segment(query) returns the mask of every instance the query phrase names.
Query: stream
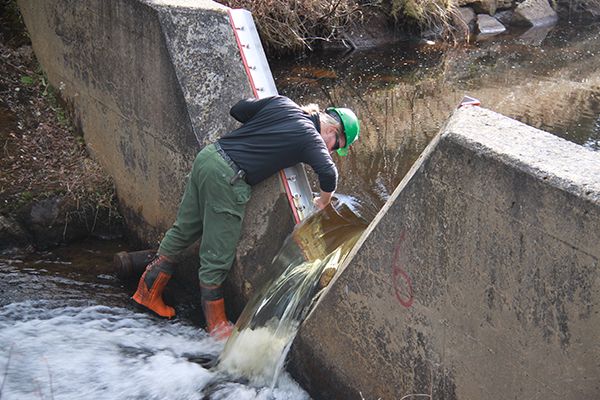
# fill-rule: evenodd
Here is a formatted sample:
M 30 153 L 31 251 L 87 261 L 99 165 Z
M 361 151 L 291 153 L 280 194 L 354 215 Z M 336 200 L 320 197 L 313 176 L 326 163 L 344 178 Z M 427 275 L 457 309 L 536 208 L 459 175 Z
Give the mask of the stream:
M 184 316 L 174 321 L 163 320 L 135 307 L 129 297 L 134 290 L 115 278 L 112 268 L 112 254 L 124 248 L 119 242 L 89 241 L 48 252 L 23 255 L 15 253 L 0 255 L 0 400 L 31 399 L 241 399 L 307 399 L 308 395 L 284 372 L 275 388 L 253 386 L 243 379 L 233 378 L 213 368 L 224 344 L 209 337 L 190 316 L 189 310 L 182 310 Z
M 396 47 L 357 52 L 321 54 L 295 60 L 273 60 L 270 65 L 279 91 L 301 104 L 316 103 L 323 107 L 334 105 L 354 109 L 361 122 L 361 138 L 352 146 L 349 157 L 338 157 L 336 162 L 341 172 L 339 191 L 359 198 L 370 215 L 375 215 L 430 141 L 434 137 L 465 95 L 479 99 L 484 107 L 579 144 L 593 151 L 600 151 L 600 23 L 577 26 L 564 23 L 555 27 L 516 31 L 457 47 L 436 43 L 408 42 Z

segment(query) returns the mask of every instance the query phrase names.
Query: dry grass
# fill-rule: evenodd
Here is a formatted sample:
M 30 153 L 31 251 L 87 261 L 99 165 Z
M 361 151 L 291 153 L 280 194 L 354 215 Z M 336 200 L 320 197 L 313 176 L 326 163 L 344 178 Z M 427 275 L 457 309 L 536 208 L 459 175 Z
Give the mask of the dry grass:
M 421 30 L 430 30 L 447 40 L 454 40 L 457 28 L 455 25 L 458 20 L 458 6 L 456 1 L 452 0 L 391 0 L 390 11 L 391 15 L 397 20 L 403 20 L 416 23 Z
M 233 8 L 245 8 L 252 12 L 264 45 L 271 52 L 298 52 L 312 49 L 323 42 L 340 41 L 344 39 L 344 32 L 354 24 L 360 24 L 368 13 L 375 12 L 389 16 L 390 21 L 394 21 L 404 28 L 415 27 L 421 30 L 431 30 L 442 36 L 452 39 L 457 8 L 454 0 L 367 0 L 361 1 L 339 0 L 222 0 L 221 3 Z
M 245 8 L 252 12 L 263 42 L 268 50 L 280 52 L 295 52 L 307 49 L 311 50 L 318 43 L 341 39 L 340 35 L 345 27 L 362 19 L 364 9 L 380 2 L 361 2 L 346 0 L 226 0 L 220 2 L 232 8 Z

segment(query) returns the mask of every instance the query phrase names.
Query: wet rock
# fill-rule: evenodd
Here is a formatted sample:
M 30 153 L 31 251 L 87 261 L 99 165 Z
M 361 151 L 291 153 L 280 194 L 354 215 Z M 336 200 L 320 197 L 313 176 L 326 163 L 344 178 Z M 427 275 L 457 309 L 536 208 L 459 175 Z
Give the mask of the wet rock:
M 40 249 L 47 249 L 65 242 L 68 225 L 68 218 L 66 202 L 64 198 L 60 196 L 55 196 L 33 202 L 25 210 L 22 215 L 22 219 L 25 225 L 32 234 L 34 245 Z
M 507 29 L 495 18 L 485 14 L 477 14 L 477 20 L 478 28 L 481 35 L 495 35 L 503 32 Z
M 496 13 L 494 16 L 497 20 L 505 26 L 507 26 L 511 25 L 511 21 L 513 17 L 514 13 L 514 11 L 510 10 L 504 10 Z
M 516 6 L 514 15 L 511 22 L 513 25 L 530 26 L 546 26 L 555 24 L 558 20 L 558 16 L 555 10 L 552 8 L 547 0 L 526 0 Z
M 460 7 L 458 11 L 459 11 L 458 16 L 458 24 L 456 24 L 459 28 L 466 27 L 468 30 L 467 34 L 475 31 L 476 23 L 476 15 L 474 11 L 471 7 Z
M 94 207 L 90 205 L 84 206 L 78 203 L 72 198 L 66 195 L 55 195 L 50 197 L 33 201 L 21 209 L 18 214 L 18 220 L 27 231 L 31 244 L 39 250 L 44 250 L 90 236 L 97 237 L 103 239 L 113 238 L 122 236 L 122 225 L 109 217 L 106 209 Z
M 13 219 L 5 216 L 0 215 L 0 250 L 4 250 L 11 247 L 21 247 L 26 245 L 29 241 L 27 234 L 20 224 Z

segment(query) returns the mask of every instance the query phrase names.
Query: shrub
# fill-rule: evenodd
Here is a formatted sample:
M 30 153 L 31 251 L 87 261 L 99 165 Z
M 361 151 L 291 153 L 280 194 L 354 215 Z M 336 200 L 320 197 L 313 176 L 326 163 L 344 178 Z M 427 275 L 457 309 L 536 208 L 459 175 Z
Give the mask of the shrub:
M 451 38 L 454 30 L 453 25 L 457 8 L 454 0 L 374 0 L 370 1 L 332 0 L 224 0 L 220 2 L 232 8 L 245 8 L 252 12 L 263 42 L 267 51 L 280 53 L 310 50 L 322 43 L 343 39 L 344 32 L 353 24 L 361 23 L 366 15 L 374 13 L 384 14 L 399 27 L 406 30 L 431 30 L 442 37 Z
M 346 0 L 226 0 L 220 2 L 232 8 L 245 8 L 252 12 L 263 43 L 268 50 L 279 52 L 297 52 L 306 49 L 312 50 L 317 43 L 338 39 L 343 28 L 362 19 L 364 8 L 375 4 Z

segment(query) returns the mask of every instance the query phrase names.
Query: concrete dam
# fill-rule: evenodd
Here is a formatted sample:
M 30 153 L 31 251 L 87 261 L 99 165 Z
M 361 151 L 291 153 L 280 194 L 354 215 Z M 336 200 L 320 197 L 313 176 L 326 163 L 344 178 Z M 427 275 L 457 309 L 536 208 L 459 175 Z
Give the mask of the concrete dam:
M 600 273 L 600 155 L 476 105 L 457 108 L 411 169 L 363 234 L 332 281 L 301 326 L 289 356 L 288 367 L 295 379 L 316 399 L 399 399 L 403 398 L 458 399 L 538 398 L 543 399 L 594 399 L 600 397 Z M 18 0 L 38 60 L 67 103 L 93 157 L 113 176 L 123 213 L 132 236 L 152 246 L 174 220 L 188 170 L 198 150 L 235 126 L 227 111 L 238 99 L 255 96 L 256 85 L 248 76 L 227 8 L 211 1 L 173 0 L 94 0 L 83 2 Z M 254 187 L 244 222 L 242 237 L 229 283 L 233 308 L 240 311 L 296 221 L 279 175 Z M 195 282 L 196 258 L 192 258 L 181 279 Z

